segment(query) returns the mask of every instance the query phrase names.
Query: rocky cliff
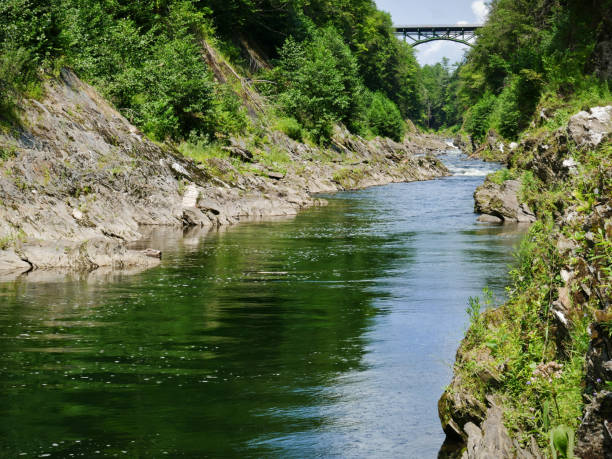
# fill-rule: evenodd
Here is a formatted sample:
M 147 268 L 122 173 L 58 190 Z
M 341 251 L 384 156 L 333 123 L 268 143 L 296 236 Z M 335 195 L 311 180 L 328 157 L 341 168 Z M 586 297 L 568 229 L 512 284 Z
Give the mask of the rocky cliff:
M 140 239 L 143 225 L 191 225 L 212 226 L 234 223 L 246 218 L 296 214 L 300 209 L 322 202 L 311 193 L 363 187 L 397 181 L 424 180 L 444 175 L 448 172 L 435 157 L 418 154 L 444 147 L 444 143 L 431 138 L 413 136 L 413 141 L 401 144 L 384 139 L 364 140 L 338 128 L 329 149 L 295 142 L 280 132 L 270 131 L 266 145 L 255 145 L 247 139 L 232 139 L 228 158 L 209 158 L 199 163 L 183 156 L 170 145 L 153 143 L 70 70 L 64 69 L 58 78 L 47 79 L 41 100 L 23 99 L 18 106 L 19 123 L 0 131 L 0 273 L 14 275 L 36 269 L 59 267 L 90 270 L 102 266 L 124 267 L 133 265 L 150 266 L 158 262 L 155 251 L 128 251 L 126 242 Z M 281 170 L 258 160 L 257 149 L 282 150 L 288 159 Z
M 457 353 L 452 382 L 439 401 L 440 420 L 448 438 L 439 457 L 481 458 L 486 457 L 557 457 L 612 458 L 612 349 L 611 345 L 612 257 L 610 238 L 612 234 L 612 106 L 595 108 L 572 117 L 568 125 L 554 132 L 539 132 L 526 136 L 508 160 L 507 181 L 499 175 L 487 181 L 476 193 L 477 209 L 502 219 L 514 219 L 521 205 L 532 210 L 537 219 L 518 251 L 508 303 L 479 314 L 481 303 L 473 299 L 469 310 L 473 322 Z

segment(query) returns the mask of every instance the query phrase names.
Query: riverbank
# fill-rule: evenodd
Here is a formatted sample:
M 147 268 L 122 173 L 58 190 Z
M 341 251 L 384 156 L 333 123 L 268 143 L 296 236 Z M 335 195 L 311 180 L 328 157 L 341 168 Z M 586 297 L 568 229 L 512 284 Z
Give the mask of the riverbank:
M 612 400 L 610 364 L 612 360 L 610 335 L 612 290 L 610 238 L 612 234 L 612 147 L 609 137 L 612 130 L 612 106 L 595 108 L 572 117 L 567 125 L 553 132 L 538 130 L 526 134 L 520 144 L 514 147 L 507 156 L 507 168 L 491 175 L 475 194 L 477 208 L 501 220 L 516 218 L 516 208 L 522 209 L 537 219 L 518 250 L 512 276 L 509 301 L 495 309 L 491 298 L 471 299 L 468 311 L 472 323 L 457 353 L 452 381 L 439 401 L 440 417 L 447 439 L 439 456 L 469 458 L 492 457 L 538 458 L 556 454 L 560 457 L 607 458 L 612 456 L 610 428 Z M 507 194 L 512 194 L 513 212 L 509 211 Z
M 195 160 L 182 155 L 173 145 L 153 143 L 70 70 L 64 69 L 58 78 L 46 81 L 42 100 L 23 99 L 18 108 L 19 119 L 18 128 L 3 128 L 0 136 L 0 273 L 13 276 L 36 269 L 63 268 L 91 270 L 100 267 L 152 266 L 160 262 L 153 254 L 127 249 L 127 243 L 141 239 L 140 227 L 149 225 L 213 226 L 237 223 L 242 219 L 295 214 L 306 207 L 323 204 L 313 193 L 362 188 L 394 182 L 431 179 L 448 174 L 446 168 L 432 155 L 422 155 L 447 147 L 439 138 L 412 133 L 404 144 L 378 138 L 368 141 L 337 127 L 329 147 L 323 148 L 294 141 L 279 131 L 268 131 L 263 135 L 235 139 L 219 154 Z
M 295 215 L 211 228 L 147 227 L 145 239 L 133 248 L 158 247 L 165 255 L 156 269 L 112 270 L 103 267 L 89 273 L 39 269 L 13 282 L 0 282 L 0 334 L 5 338 L 0 384 L 7 402 L 1 405 L 0 448 L 8 456 L 52 454 L 62 456 L 143 456 L 240 457 L 324 457 L 337 453 L 345 457 L 435 457 L 444 438 L 437 415 L 437 399 L 451 376 L 450 362 L 466 327 L 465 298 L 478 294 L 482 285 L 489 285 L 497 297 L 503 297 L 512 247 L 521 238 L 520 225 L 483 225 L 474 221 L 472 192 L 497 165 L 469 160 L 455 150 L 439 156 L 454 175 L 437 180 L 402 183 L 321 195 L 329 204 L 309 208 Z M 57 428 L 48 429 L 49 417 Z

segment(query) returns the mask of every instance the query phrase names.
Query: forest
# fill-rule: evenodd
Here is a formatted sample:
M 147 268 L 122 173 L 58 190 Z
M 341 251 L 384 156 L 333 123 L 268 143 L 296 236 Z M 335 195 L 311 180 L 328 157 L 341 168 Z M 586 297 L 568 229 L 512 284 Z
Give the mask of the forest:
M 612 75 L 609 59 L 605 57 L 605 47 L 612 37 L 612 2 L 608 0 L 577 1 L 573 0 L 497 0 L 492 2 L 489 17 L 483 28 L 479 30 L 477 41 L 462 63 L 453 69 L 441 64 L 421 70 L 421 81 L 424 88 L 427 126 L 461 128 L 477 142 L 482 140 L 492 128 L 505 139 L 515 140 L 543 110 L 549 124 L 559 127 L 575 112 L 610 99 L 610 79 Z
M 411 48 L 395 39 L 392 33 L 390 16 L 377 10 L 373 1 L 345 2 L 319 1 L 256 1 L 204 2 L 193 0 L 117 1 L 55 0 L 51 1 L 9 0 L 0 4 L 0 17 L 5 25 L 0 31 L 0 79 L 3 113 L 20 94 L 36 97 L 40 80 L 63 66 L 70 66 L 83 78 L 92 83 L 134 123 L 156 140 L 220 139 L 250 127 L 235 89 L 215 82 L 202 56 L 202 42 L 209 42 L 229 61 L 251 78 L 268 82 L 259 89 L 271 100 L 272 116 L 291 118 L 284 125 L 300 124 L 316 142 L 329 138 L 332 123 L 342 122 L 354 132 L 402 138 L 405 118 L 417 119 L 420 115 L 419 68 Z M 255 48 L 264 60 L 264 66 L 254 66 L 244 48 Z
M 402 140 L 407 119 L 428 130 L 462 130 L 479 142 L 491 128 L 504 138 L 515 139 L 529 124 L 539 104 L 555 110 L 559 122 L 575 108 L 609 96 L 609 75 L 598 66 L 598 44 L 610 40 L 610 1 L 531 0 L 494 0 L 488 21 L 464 61 L 452 67 L 448 62 L 419 67 L 412 48 L 394 37 L 390 15 L 378 10 L 372 0 L 342 1 L 320 0 L 142 0 L 138 2 L 122 0 L 7 0 L 0 5 L 3 26 L 0 30 L 0 102 L 5 119 L 15 99 L 24 95 L 36 98 L 42 79 L 67 65 L 103 92 L 127 118 L 154 139 L 218 141 L 249 129 L 251 121 L 245 114 L 237 88 L 216 82 L 202 55 L 202 43 L 210 43 L 230 62 L 256 83 L 256 88 L 269 102 L 269 116 L 287 131 L 322 143 L 329 139 L 334 123 L 344 123 L 352 132 L 366 136 L 380 135 Z

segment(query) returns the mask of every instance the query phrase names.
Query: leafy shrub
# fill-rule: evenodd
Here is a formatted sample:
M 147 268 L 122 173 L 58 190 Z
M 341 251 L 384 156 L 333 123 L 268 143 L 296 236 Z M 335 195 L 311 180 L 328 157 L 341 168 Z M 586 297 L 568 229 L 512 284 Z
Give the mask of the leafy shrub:
M 495 107 L 496 99 L 494 95 L 490 93 L 486 93 L 473 107 L 471 107 L 466 114 L 464 124 L 464 128 L 475 140 L 480 141 L 484 138 L 490 127 L 490 117 Z
M 518 79 L 513 79 L 511 84 L 507 85 L 500 94 L 497 99 L 494 111 L 491 117 L 491 123 L 504 138 L 513 139 L 517 136 L 520 131 L 522 125 L 520 112 L 517 99 L 517 85 Z
M 310 131 L 317 140 L 323 141 L 331 137 L 333 122 L 344 122 L 349 127 L 363 115 L 362 100 L 363 86 L 358 73 L 357 61 L 332 26 L 315 32 L 310 40 L 299 43 L 291 38 L 287 39 L 281 50 L 277 68 L 271 73 L 270 78 L 277 82 L 278 101 L 282 111 L 288 115 L 293 116 Z
M 398 107 L 381 92 L 376 92 L 371 96 L 367 110 L 367 123 L 371 130 L 376 135 L 383 136 L 391 138 L 396 141 L 401 142 L 404 136 L 406 127 Z
M 215 85 L 211 108 L 204 118 L 203 125 L 205 128 L 204 132 L 213 133 L 218 137 L 226 137 L 233 133 L 244 132 L 249 126 L 249 120 L 241 100 L 229 85 Z
M 521 131 L 527 127 L 539 100 L 542 83 L 541 76 L 537 73 L 527 69 L 522 69 L 518 76 L 513 76 L 503 90 L 498 98 L 494 116 L 492 121 L 496 128 L 503 137 L 511 139 L 515 139 Z
M 282 132 L 292 139 L 301 142 L 303 139 L 303 135 L 302 128 L 298 121 L 294 118 L 290 117 L 285 117 L 277 120 L 274 127 L 278 130 Z
M 494 183 L 501 185 L 506 181 L 516 179 L 516 172 L 510 170 L 506 168 L 502 168 L 488 176 L 488 179 Z

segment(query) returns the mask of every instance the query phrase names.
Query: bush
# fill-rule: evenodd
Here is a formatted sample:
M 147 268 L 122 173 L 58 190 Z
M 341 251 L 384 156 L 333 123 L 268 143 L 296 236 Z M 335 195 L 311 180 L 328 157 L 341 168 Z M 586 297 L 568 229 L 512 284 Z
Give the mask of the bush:
M 403 140 L 406 128 L 400 112 L 397 106 L 383 94 L 379 91 L 371 95 L 367 112 L 367 123 L 371 131 L 376 135 L 388 137 L 399 142 Z
M 511 84 L 507 85 L 497 99 L 494 111 L 491 117 L 491 123 L 495 128 L 504 138 L 513 139 L 517 136 L 521 129 L 521 115 L 518 104 L 517 97 L 517 79 L 514 79 Z
M 303 136 L 302 127 L 296 119 L 291 117 L 285 117 L 277 120 L 274 126 L 275 129 L 280 131 L 292 139 L 300 142 L 303 140 Z
M 363 85 L 359 76 L 357 62 L 349 49 L 332 26 L 315 32 L 310 40 L 299 43 L 289 37 L 279 52 L 280 58 L 275 69 L 268 78 L 275 80 L 279 104 L 282 111 L 289 116 L 293 116 L 312 133 L 315 139 L 322 142 L 331 137 L 333 124 L 337 122 L 344 122 L 349 128 L 363 116 L 362 97 Z
M 29 52 L 21 48 L 9 50 L 6 47 L 0 50 L 0 118 L 6 119 L 8 114 L 12 111 L 12 99 L 17 89 L 20 85 L 24 69 L 29 58 Z
M 84 79 L 94 84 L 129 119 L 154 138 L 160 140 L 167 138 L 184 139 L 192 132 L 212 138 L 244 130 L 248 123 L 239 99 L 226 88 L 215 84 L 202 56 L 202 40 L 212 32 L 209 8 L 198 6 L 191 0 L 169 0 L 162 2 L 87 2 L 83 0 L 52 0 L 45 2 L 26 0 L 4 0 L 0 6 L 0 106 L 6 118 L 6 105 L 20 93 L 31 90 L 32 81 L 37 81 L 36 72 L 41 67 L 50 69 L 68 64 Z
M 496 99 L 494 95 L 490 93 L 486 93 L 474 106 L 470 108 L 466 114 L 464 124 L 464 128 L 475 140 L 480 141 L 484 138 L 490 127 L 490 118 L 496 103 Z
M 249 126 L 249 120 L 244 107 L 240 98 L 229 85 L 214 85 L 214 96 L 212 100 L 212 107 L 208 112 L 204 119 L 204 132 L 213 133 L 218 137 L 227 137 L 233 133 L 244 132 Z
M 77 0 L 68 0 L 61 15 L 59 40 L 67 51 L 69 61 L 78 73 L 98 86 L 131 121 L 141 126 L 146 133 L 159 140 L 184 137 L 194 129 L 212 135 L 216 126 L 211 126 L 210 118 L 214 115 L 214 85 L 209 72 L 201 56 L 200 38 L 206 19 L 203 13 L 195 10 L 190 1 L 171 1 L 164 15 L 154 14 L 145 7 L 138 11 L 130 11 L 127 6 L 118 20 L 114 18 L 115 8 L 112 4 L 95 3 L 87 8 L 81 8 Z

